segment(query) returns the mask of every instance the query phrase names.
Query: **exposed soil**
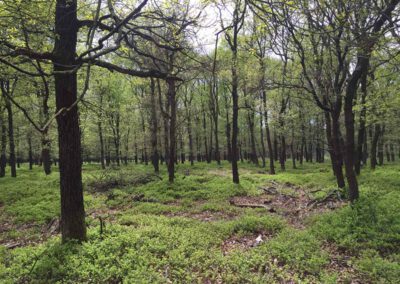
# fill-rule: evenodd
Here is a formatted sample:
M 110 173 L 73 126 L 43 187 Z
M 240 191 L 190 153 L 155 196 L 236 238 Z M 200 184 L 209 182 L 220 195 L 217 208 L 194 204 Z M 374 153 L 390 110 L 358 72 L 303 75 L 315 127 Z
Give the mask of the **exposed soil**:
M 58 234 L 58 229 L 54 229 L 54 226 L 50 228 L 48 223 L 43 225 L 35 223 L 15 224 L 16 223 L 11 221 L 2 223 L 0 227 L 0 245 L 2 245 L 9 249 L 36 244 L 46 241 L 49 237 Z M 13 235 L 15 231 L 17 234 Z
M 258 233 L 250 235 L 240 236 L 235 235 L 227 239 L 222 243 L 221 248 L 222 251 L 225 256 L 234 250 L 241 250 L 245 251 L 257 246 L 263 242 L 267 241 L 273 237 L 270 233 L 263 232 L 258 234 Z
M 303 188 L 295 186 L 289 183 L 279 184 L 272 181 L 272 186 L 270 185 L 260 188 L 264 193 L 258 196 L 240 196 L 231 198 L 230 202 L 232 206 L 255 208 L 265 208 L 270 213 L 279 215 L 285 218 L 289 224 L 298 229 L 305 229 L 304 220 L 309 216 L 332 210 L 343 206 L 346 203 L 333 195 L 335 194 L 328 195 L 328 198 L 322 199 L 315 199 Z
M 330 262 L 327 267 L 329 271 L 336 272 L 338 275 L 337 283 L 364 284 L 370 283 L 364 280 L 358 275 L 356 271 L 353 267 L 351 263 L 351 259 L 353 256 L 348 252 L 340 249 L 333 244 L 329 243 L 325 243 L 323 246 L 324 250 L 329 253 L 330 258 Z
M 183 217 L 190 218 L 201 221 L 208 222 L 222 220 L 230 220 L 234 219 L 237 215 L 236 214 L 222 211 L 216 211 L 204 210 L 206 211 L 196 212 L 181 212 L 167 213 L 166 216 L 173 217 Z

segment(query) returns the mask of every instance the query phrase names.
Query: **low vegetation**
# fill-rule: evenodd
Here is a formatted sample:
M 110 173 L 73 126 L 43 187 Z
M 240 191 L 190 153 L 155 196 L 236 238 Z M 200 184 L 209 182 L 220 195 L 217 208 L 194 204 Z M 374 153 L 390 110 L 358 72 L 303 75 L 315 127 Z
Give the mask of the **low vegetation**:
M 158 175 L 148 175 L 148 167 L 141 165 L 132 165 L 112 170 L 100 170 L 98 165 L 84 164 L 84 183 L 88 230 L 88 241 L 82 244 L 71 242 L 62 245 L 58 231 L 50 228 L 59 217 L 58 172 L 47 176 L 38 169 L 30 171 L 22 166 L 18 180 L 7 177 L 3 179 L 0 195 L 0 260 L 0 283 L 246 283 L 274 283 L 292 281 L 306 283 L 351 283 L 395 283 L 400 277 L 400 213 L 398 209 L 400 195 L 399 164 L 390 164 L 370 172 L 367 168 L 360 178 L 362 197 L 352 206 L 337 197 L 310 206 L 310 200 L 321 200 L 336 187 L 328 164 L 310 164 L 272 176 L 261 172 L 259 168 L 245 164 L 241 165 L 241 185 L 230 183 L 229 162 L 221 166 L 199 163 L 194 166 L 178 165 L 175 184 L 168 184 L 167 173 L 163 171 Z M 264 205 L 266 207 L 236 206 L 238 202 L 242 205 Z M 292 200 L 296 200 L 297 207 L 291 207 Z

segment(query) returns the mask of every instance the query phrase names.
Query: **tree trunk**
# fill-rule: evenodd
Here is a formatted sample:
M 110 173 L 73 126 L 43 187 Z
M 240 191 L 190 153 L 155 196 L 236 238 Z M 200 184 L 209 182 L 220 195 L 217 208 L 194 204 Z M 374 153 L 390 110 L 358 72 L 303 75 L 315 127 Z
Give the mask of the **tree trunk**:
M 9 153 L 9 164 L 11 168 L 11 177 L 16 177 L 16 158 L 15 149 L 14 132 L 13 113 L 12 106 L 10 101 L 5 93 L 6 91 L 8 95 L 11 95 L 9 81 L 1 81 L 1 87 L 5 103 L 5 107 L 7 112 L 8 124 L 8 131 Z
M 336 178 L 337 186 L 340 188 L 344 188 L 345 184 L 342 167 L 343 162 L 342 161 L 342 155 L 340 143 L 340 131 L 339 118 L 339 114 L 337 110 L 332 110 L 332 112 L 325 112 L 326 124 L 326 134 L 328 146 L 329 147 L 328 151 L 330 154 L 332 165 L 333 172 Z
M 370 166 L 372 170 L 375 170 L 377 163 L 377 147 L 380 135 L 381 135 L 381 128 L 380 124 L 376 124 L 375 127 L 374 133 L 372 137 L 371 146 L 371 153 L 370 162 Z
M 232 154 L 231 135 L 231 126 L 229 118 L 229 110 L 228 99 L 225 95 L 225 102 L 226 120 L 226 129 L 225 134 L 226 134 L 227 152 L 227 160 L 230 162 L 232 162 Z
M 273 151 L 274 160 L 277 161 L 278 161 L 278 151 L 279 153 L 278 146 L 278 142 L 276 134 L 276 131 L 274 131 L 274 135 L 273 148 L 274 148 Z
M 208 141 L 207 128 L 206 119 L 206 115 L 203 103 L 202 101 L 202 112 L 203 116 L 202 121 L 203 132 L 203 136 L 205 151 L 205 156 L 207 163 L 209 163 L 211 162 L 211 158 L 209 154 L 210 152 L 208 146 Z
M 254 125 L 254 110 L 249 110 L 247 114 L 248 125 L 249 129 L 250 137 L 251 155 L 251 162 L 258 166 L 259 164 L 257 156 L 256 144 L 255 140 Z
M 362 91 L 361 100 L 361 110 L 359 120 L 359 127 L 357 140 L 357 144 L 355 160 L 355 171 L 358 176 L 360 173 L 361 167 L 361 163 L 363 159 L 363 148 L 365 136 L 366 128 L 365 130 L 366 118 L 366 105 L 365 107 L 367 92 L 367 73 L 365 72 L 362 77 L 361 80 L 361 93 Z
M 151 158 L 152 164 L 154 168 L 155 173 L 158 174 L 159 172 L 159 156 L 157 144 L 157 134 L 158 126 L 157 115 L 156 102 L 155 83 L 153 78 L 152 77 L 150 82 L 151 96 L 151 141 L 152 153 Z
M 51 163 L 50 152 L 51 142 L 49 138 L 48 137 L 47 128 L 42 134 L 41 143 L 42 149 L 41 156 L 43 165 L 43 169 L 46 175 L 49 175 L 51 172 Z
M 5 171 L 7 159 L 6 160 L 7 136 L 7 130 L 6 123 L 4 118 L 3 111 L 4 110 L 0 109 L 0 118 L 1 136 L 1 140 L 0 159 L 0 178 L 5 176 Z
M 104 145 L 103 134 L 101 118 L 100 118 L 98 122 L 99 139 L 100 143 L 100 158 L 101 168 L 104 169 L 106 168 L 105 161 Z
M 60 178 L 61 200 L 61 232 L 63 242 L 72 239 L 82 241 L 86 239 L 86 231 L 81 169 L 82 164 L 81 153 L 81 144 L 79 126 L 78 109 L 76 105 L 62 115 L 57 116 L 59 148 L 59 162 Z M 75 59 L 78 27 L 77 14 L 77 0 L 72 0 L 68 1 L 64 0 L 57 0 L 56 6 L 55 29 L 57 36 L 55 38 L 54 55 L 55 87 L 57 111 L 69 108 L 77 101 L 77 75 L 75 71 L 70 72 L 76 65 Z
M 381 129 L 380 138 L 379 136 L 378 145 L 378 160 L 379 166 L 382 166 L 384 163 L 384 139 L 385 125 L 383 125 Z
M 266 166 L 266 151 L 264 139 L 263 122 L 263 116 L 261 115 L 259 120 L 260 124 L 260 139 L 261 143 L 262 159 L 262 167 L 265 168 Z M 259 109 L 260 115 L 262 112 L 262 110 L 261 105 Z
M 232 150 L 232 178 L 234 183 L 238 184 L 239 182 L 238 160 L 239 156 L 238 149 L 238 131 L 239 133 L 238 124 L 238 113 L 239 109 L 238 102 L 238 85 L 237 62 L 237 52 L 236 50 L 233 52 L 232 67 L 231 71 L 232 75 L 232 144 L 231 142 Z
M 169 157 L 168 166 L 169 182 L 174 182 L 174 178 L 176 153 L 176 106 L 177 108 L 176 101 L 176 92 L 175 81 L 172 79 L 167 79 L 168 91 L 168 98 L 171 111 L 170 114 L 169 140 Z
M 279 159 L 280 165 L 282 171 L 285 171 L 286 152 L 286 144 L 285 137 L 284 135 L 280 135 L 281 140 L 280 151 Z
M 392 142 L 390 145 L 390 153 L 391 161 L 394 162 L 395 162 L 395 155 L 394 146 Z
M 33 158 L 32 141 L 32 134 L 30 133 L 28 133 L 27 141 L 28 143 L 28 158 L 29 166 L 29 170 L 32 170 L 33 168 Z

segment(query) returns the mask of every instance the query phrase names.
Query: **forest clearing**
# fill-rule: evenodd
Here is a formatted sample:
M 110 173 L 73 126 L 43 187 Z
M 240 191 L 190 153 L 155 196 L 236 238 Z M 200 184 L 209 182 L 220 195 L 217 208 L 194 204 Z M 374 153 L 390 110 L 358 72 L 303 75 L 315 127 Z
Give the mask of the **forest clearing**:
M 0 0 L 0 283 L 400 283 L 400 79 L 400 0 L 106 0 Z

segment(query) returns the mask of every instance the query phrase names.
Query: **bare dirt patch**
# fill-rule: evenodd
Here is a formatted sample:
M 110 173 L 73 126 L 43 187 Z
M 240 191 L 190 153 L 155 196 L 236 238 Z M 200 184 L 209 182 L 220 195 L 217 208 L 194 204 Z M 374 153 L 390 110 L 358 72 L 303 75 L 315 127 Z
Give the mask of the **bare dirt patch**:
M 135 186 L 133 187 L 144 185 L 151 182 L 158 181 L 162 179 L 160 176 L 153 174 L 143 174 L 131 177 L 126 175 L 122 172 L 119 172 L 118 175 L 113 175 L 105 171 L 102 175 L 96 177 L 92 177 L 92 180 L 88 182 L 88 188 L 90 192 L 106 192 L 112 189 L 117 188 L 131 186 Z
M 357 284 L 366 283 L 357 273 L 357 272 L 352 265 L 351 259 L 353 256 L 348 252 L 340 249 L 333 244 L 329 243 L 325 243 L 322 248 L 329 253 L 330 258 L 330 262 L 327 267 L 328 271 L 336 272 L 338 275 L 337 283 L 346 283 Z
M 221 246 L 221 249 L 224 255 L 226 255 L 235 250 L 240 250 L 245 251 L 250 249 L 256 247 L 263 242 L 267 241 L 272 238 L 272 235 L 268 233 L 263 232 L 261 233 L 256 233 L 251 235 L 239 236 L 236 235 L 232 236 L 224 241 Z
M 279 184 L 273 181 L 271 186 L 270 184 L 260 188 L 264 193 L 258 196 L 239 196 L 230 199 L 230 204 L 237 207 L 260 208 L 265 208 L 268 212 L 280 215 L 286 219 L 290 225 L 301 230 L 305 227 L 304 220 L 311 215 L 318 214 L 341 207 L 345 204 L 345 201 L 341 200 L 336 193 L 336 191 L 331 191 L 324 198 L 318 199 L 313 198 L 309 191 L 301 187 L 296 186 L 290 183 Z
M 204 210 L 206 211 L 198 212 L 181 212 L 167 213 L 166 216 L 173 217 L 184 217 L 193 219 L 201 221 L 208 222 L 222 220 L 230 220 L 234 219 L 237 215 L 232 213 L 229 213 L 221 211 L 214 211 Z
M 16 224 L 13 222 L 3 222 L 0 226 L 0 244 L 9 249 L 13 249 L 19 247 L 37 244 L 46 241 L 50 237 L 55 235 L 59 233 L 58 226 L 52 219 L 48 224 L 41 225 L 36 223 Z

